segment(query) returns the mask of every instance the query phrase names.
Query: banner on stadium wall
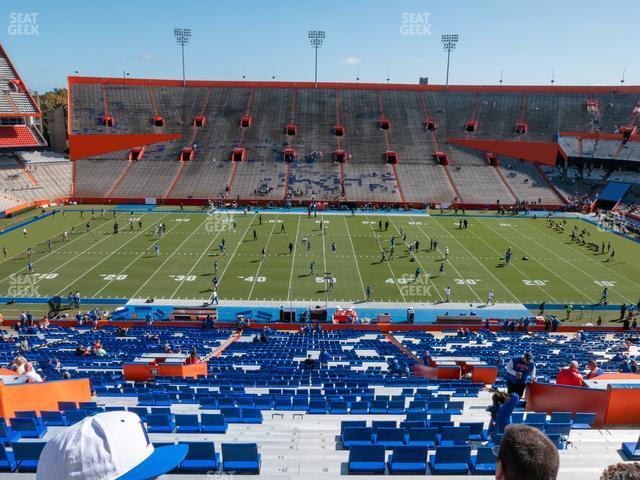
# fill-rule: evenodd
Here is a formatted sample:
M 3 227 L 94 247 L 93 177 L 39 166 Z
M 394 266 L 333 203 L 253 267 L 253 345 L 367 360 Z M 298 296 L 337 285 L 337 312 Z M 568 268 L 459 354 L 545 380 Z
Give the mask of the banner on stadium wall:
M 157 203 L 157 199 L 153 197 L 145 197 L 144 201 L 145 203 L 145 205 L 156 205 Z

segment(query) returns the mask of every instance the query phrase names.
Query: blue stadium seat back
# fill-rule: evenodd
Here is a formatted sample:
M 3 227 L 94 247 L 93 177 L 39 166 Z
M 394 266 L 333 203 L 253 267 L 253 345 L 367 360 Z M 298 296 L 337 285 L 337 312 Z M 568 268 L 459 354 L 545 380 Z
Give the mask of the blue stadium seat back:
M 220 456 L 215 450 L 215 446 L 213 442 L 184 442 L 189 448 L 187 455 L 179 467 L 180 471 L 198 473 L 205 473 L 213 471 L 217 471 L 220 463 Z
M 523 412 L 513 412 L 511 416 L 511 423 L 516 424 L 520 424 L 524 422 L 524 417 L 525 413 Z
M 254 473 L 260 474 L 261 458 L 258 449 L 257 444 L 253 443 L 222 443 L 221 447 L 222 455 L 222 471 L 227 472 Z
M 350 427 L 345 429 L 342 435 L 342 442 L 344 447 L 348 449 L 355 445 L 369 445 L 373 443 L 373 430 L 371 427 L 357 428 Z
M 226 421 L 224 415 L 220 414 L 201 414 L 201 426 L 202 432 L 207 433 L 226 433 L 228 426 Z
M 417 446 L 398 446 L 393 448 L 393 452 L 389 455 L 388 462 L 389 470 L 391 474 L 425 474 L 427 469 L 428 449 L 429 448 Z
M 486 440 L 487 433 L 484 429 L 484 422 L 460 422 L 459 425 L 461 427 L 469 427 L 469 440 L 476 441 L 482 441 Z
M 197 414 L 176 414 L 174 418 L 175 418 L 176 431 L 179 433 L 200 433 L 201 429 L 200 422 Z
M 461 475 L 467 473 L 469 469 L 469 465 L 471 449 L 471 446 L 438 446 L 434 455 L 431 455 L 429 459 L 429 465 L 432 473 L 437 474 L 457 474 Z
M 176 427 L 175 424 L 175 419 L 171 415 L 165 414 L 148 414 L 146 420 L 147 424 L 147 428 L 150 433 L 173 433 Z
M 97 402 L 91 401 L 89 402 L 80 402 L 78 403 L 78 407 L 79 409 L 83 409 L 89 411 L 96 410 L 99 408 L 97 404 Z M 67 410 L 65 409 L 60 409 L 63 410 Z
M 396 421 L 392 420 L 385 420 L 381 421 L 372 421 L 372 426 L 374 433 L 377 433 L 377 430 L 381 428 L 394 428 L 398 427 Z
M 78 406 L 77 402 L 69 401 L 59 401 L 58 403 L 58 407 L 60 411 L 70 410 L 74 410 L 78 408 Z
M 471 472 L 475 475 L 494 475 L 496 467 L 496 457 L 491 447 L 485 447 L 479 446 L 476 455 L 472 456 L 470 463 Z
M 574 416 L 572 428 L 577 429 L 588 429 L 592 428 L 593 424 L 595 423 L 596 417 L 596 413 L 592 413 L 576 412 Z
M 68 426 L 69 424 L 62 412 L 58 411 L 41 411 L 41 416 L 43 423 L 47 426 Z
M 622 447 L 622 451 L 627 460 L 631 460 L 636 461 L 640 460 L 640 453 L 636 453 L 636 449 L 637 443 L 636 441 L 632 442 L 623 442 Z
M 47 427 L 38 423 L 35 419 L 31 418 L 12 418 L 11 421 L 11 426 L 12 430 L 20 433 L 23 438 L 43 438 L 47 431 Z
M 454 426 L 454 422 L 452 421 L 430 421 L 429 424 L 430 427 L 437 428 L 439 434 L 443 432 L 441 431 L 445 428 Z
M 343 435 L 346 428 L 366 428 L 366 424 L 367 422 L 363 420 L 355 420 L 357 421 L 350 420 L 346 420 L 348 421 L 342 420 L 344 421 L 341 421 L 340 429 L 341 435 Z
M 254 399 L 254 407 L 263 410 L 271 410 L 273 407 L 273 401 L 271 397 L 258 397 Z
M 221 408 L 220 411 L 225 417 L 227 423 L 242 423 L 242 420 L 240 408 L 235 407 L 233 408 Z
M 572 422 L 560 423 L 553 423 L 549 422 L 545 428 L 545 433 L 550 434 L 559 434 L 565 436 L 563 437 L 568 437 L 570 434 L 572 426 Z
M 149 412 L 147 407 L 134 406 L 136 407 L 130 407 L 129 406 L 128 411 L 132 412 L 139 416 L 144 423 Z
M 406 421 L 423 421 L 428 422 L 429 420 L 429 414 L 425 412 L 408 412 L 406 415 Z
M 292 403 L 292 410 L 299 411 L 307 411 L 309 408 L 309 399 L 306 397 L 294 397 Z
M 237 407 L 237 404 L 235 398 L 229 397 L 221 397 L 219 398 L 218 399 L 218 404 L 219 408 L 232 408 Z
M 383 445 L 387 448 L 390 448 L 403 445 L 405 442 L 405 433 L 403 429 L 397 428 L 383 428 L 385 427 L 377 429 L 374 434 L 375 443 L 378 444 Z
M 19 442 L 12 445 L 13 453 L 15 459 L 18 465 L 18 470 L 21 472 L 36 472 L 38 462 L 41 452 L 45 445 L 45 442 Z
M 401 414 L 405 413 L 405 401 L 404 399 L 402 400 L 391 400 L 388 404 L 387 413 L 392 414 Z
M 72 425 L 80 421 L 89 416 L 88 412 L 85 410 L 76 409 L 74 410 L 62 411 L 69 425 Z
M 527 425 L 537 429 L 541 431 L 541 432 L 545 432 L 545 431 L 547 424 L 545 423 L 528 423 Z
M 446 408 L 446 403 L 445 401 L 435 400 L 429 400 L 428 405 L 428 411 L 431 412 L 438 413 L 443 412 Z
M 170 407 L 151 407 L 150 414 L 155 414 L 172 415 Z
M 6 449 L 4 444 L 0 444 L 0 471 L 7 471 L 11 472 L 15 471 L 17 467 L 17 463 L 14 456 L 13 452 Z
M 470 428 L 465 426 L 460 426 L 456 427 L 455 426 L 451 427 L 443 427 L 440 436 L 439 445 L 466 445 L 469 440 L 469 436 Z
M 447 412 L 453 415 L 460 415 L 463 413 L 464 407 L 464 401 L 450 401 L 447 403 L 446 412 Z
M 426 401 L 424 400 L 412 400 L 407 408 L 407 412 L 426 412 L 427 410 L 428 405 Z
M 200 397 L 200 409 L 210 409 L 217 410 L 218 408 L 218 402 L 216 398 L 215 397 L 207 396 L 203 396 L 205 397 Z
M 431 413 L 429 418 L 430 422 L 447 422 L 451 421 L 451 415 L 450 413 L 446 413 L 442 412 L 444 413 Z
M 365 401 L 359 401 L 351 403 L 350 412 L 352 414 L 368 414 L 370 405 L 369 402 Z
M 350 448 L 348 463 L 348 469 L 349 473 L 385 474 L 385 447 L 381 445 L 357 445 Z
M 400 424 L 400 428 L 403 428 L 407 433 L 411 430 L 415 428 L 426 428 L 428 422 L 422 421 L 402 421 Z
M 150 394 L 139 394 L 138 397 L 138 405 L 141 406 L 151 406 L 155 405 L 155 403 L 152 395 Z
M 388 410 L 388 404 L 389 402 L 385 400 L 376 400 L 371 403 L 369 411 L 372 414 L 386 414 Z
M 436 428 L 415 428 L 410 430 L 407 436 L 407 445 L 415 446 L 419 446 L 431 448 L 435 448 L 438 439 L 437 438 L 438 432 Z
M 330 401 L 329 404 L 329 413 L 332 414 L 347 414 L 349 411 L 349 407 L 348 402 L 344 401 Z
M 573 413 L 571 412 L 552 412 L 550 418 L 549 423 L 570 423 L 573 421 L 572 416 L 573 418 Z
M 22 436 L 20 432 L 15 431 L 5 423 L 0 423 L 0 444 L 4 444 L 11 443 L 19 441 Z
M 526 415 L 524 423 L 528 425 L 533 424 L 546 423 L 547 419 L 547 415 L 546 413 L 534 412 L 528 412 Z
M 261 424 L 263 422 L 263 418 L 261 410 L 256 408 L 241 408 L 240 411 L 242 423 Z

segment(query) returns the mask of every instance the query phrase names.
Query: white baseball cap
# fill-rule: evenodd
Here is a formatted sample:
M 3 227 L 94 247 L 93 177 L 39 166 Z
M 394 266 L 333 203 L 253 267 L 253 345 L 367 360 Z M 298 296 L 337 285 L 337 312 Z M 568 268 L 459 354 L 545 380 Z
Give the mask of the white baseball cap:
M 149 480 L 166 473 L 178 466 L 186 456 L 189 447 L 183 444 L 166 446 L 154 449 L 141 420 L 135 413 L 124 411 L 111 411 L 88 417 L 59 433 L 47 442 L 40 456 L 37 469 L 36 480 Z

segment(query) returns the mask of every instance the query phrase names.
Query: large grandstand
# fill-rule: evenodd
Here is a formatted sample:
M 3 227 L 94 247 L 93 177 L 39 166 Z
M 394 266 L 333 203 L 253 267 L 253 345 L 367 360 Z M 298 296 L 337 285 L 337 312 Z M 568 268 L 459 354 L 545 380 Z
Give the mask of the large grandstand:
M 545 479 L 632 479 L 640 457 L 640 387 L 638 322 L 640 311 L 640 86 L 443 85 L 358 82 L 337 82 L 158 79 L 75 75 L 67 77 L 68 150 L 61 154 L 48 147 L 38 95 L 32 94 L 0 45 L 0 412 L 0 479 L 185 479 L 242 476 L 268 479 L 362 477 Z M 529 426 L 527 448 L 515 448 L 508 439 L 520 424 Z M 531 462 L 508 473 L 508 461 Z M 559 458 L 559 471 L 539 473 Z M 601 473 L 614 464 L 619 476 Z

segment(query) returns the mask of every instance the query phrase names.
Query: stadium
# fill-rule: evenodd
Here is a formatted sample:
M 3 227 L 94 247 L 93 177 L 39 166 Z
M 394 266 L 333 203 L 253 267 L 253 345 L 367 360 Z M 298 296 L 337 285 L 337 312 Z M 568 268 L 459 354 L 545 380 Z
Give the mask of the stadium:
M 399 18 L 392 33 L 435 45 L 447 64 L 429 73 L 442 83 L 377 80 L 347 80 L 339 68 L 324 71 L 318 57 L 330 41 L 358 44 L 344 29 L 304 30 L 305 52 L 315 54 L 312 80 L 297 67 L 286 81 L 271 75 L 228 74 L 209 68 L 197 42 L 214 42 L 213 32 L 173 26 L 173 18 L 156 18 L 179 48 L 178 74 L 160 60 L 148 76 L 121 71 L 108 46 L 92 39 L 67 54 L 78 65 L 62 75 L 52 58 L 36 69 L 32 49 L 63 42 L 47 31 L 48 6 L 39 13 L 10 12 L 8 34 L 0 45 L 0 369 L 0 479 L 191 479 L 241 475 L 248 478 L 423 477 L 525 479 L 640 478 L 638 328 L 640 294 L 640 88 L 626 80 L 602 84 L 581 70 L 582 84 L 547 83 L 481 83 L 472 76 L 449 83 L 450 67 L 464 43 L 464 32 L 434 31 L 423 8 L 384 7 Z M 121 34 L 132 50 L 161 40 L 133 35 L 123 24 Z M 248 62 L 262 63 L 249 42 L 239 44 Z M 125 56 L 128 47 L 118 39 L 113 54 Z M 365 67 L 360 58 L 346 57 L 341 64 Z M 390 63 L 383 48 L 373 58 Z M 269 35 L 290 41 L 290 32 Z

